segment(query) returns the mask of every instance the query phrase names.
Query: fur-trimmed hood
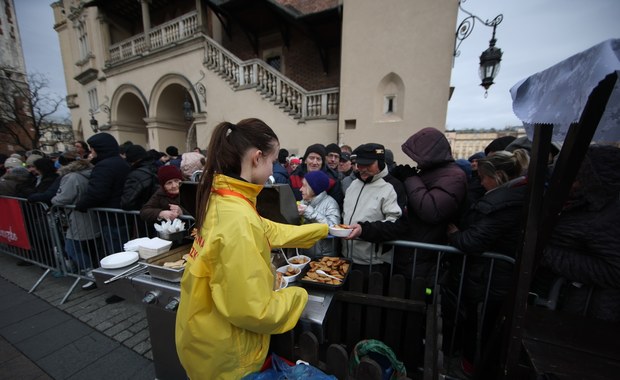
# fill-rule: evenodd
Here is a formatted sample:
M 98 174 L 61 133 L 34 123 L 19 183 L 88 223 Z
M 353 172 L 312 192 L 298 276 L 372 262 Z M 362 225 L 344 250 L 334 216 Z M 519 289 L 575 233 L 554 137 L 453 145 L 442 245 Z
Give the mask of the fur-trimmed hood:
M 59 169 L 58 168 L 58 173 L 61 177 L 62 176 L 68 173 L 74 172 L 78 172 L 94 168 L 90 161 L 86 160 L 77 160 L 72 162 L 67 165 L 63 166 Z

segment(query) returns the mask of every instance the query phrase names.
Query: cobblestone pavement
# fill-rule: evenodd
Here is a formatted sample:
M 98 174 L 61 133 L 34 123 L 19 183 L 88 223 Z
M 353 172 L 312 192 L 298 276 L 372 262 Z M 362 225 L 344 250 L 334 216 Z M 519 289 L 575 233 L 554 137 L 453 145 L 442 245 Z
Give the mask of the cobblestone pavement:
M 49 273 L 37 287 L 33 294 L 48 302 L 55 307 L 62 310 L 106 335 L 148 359 L 152 360 L 152 354 L 145 308 L 141 305 L 125 301 L 114 304 L 106 304 L 105 299 L 113 294 L 100 289 L 86 291 L 81 289 L 82 280 L 75 288 L 66 301 L 62 305 L 60 302 L 71 287 L 76 279 L 67 277 L 56 277 Z M 23 289 L 30 290 L 40 277 L 44 274 L 45 270 L 36 266 L 17 266 L 18 259 L 8 255 L 0 254 L 0 276 Z

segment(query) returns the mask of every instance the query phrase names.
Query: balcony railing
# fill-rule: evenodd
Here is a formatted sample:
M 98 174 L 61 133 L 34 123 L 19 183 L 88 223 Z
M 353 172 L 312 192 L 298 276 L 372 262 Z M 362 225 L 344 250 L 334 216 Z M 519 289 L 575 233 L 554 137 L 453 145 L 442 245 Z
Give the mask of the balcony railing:
M 242 61 L 208 36 L 203 36 L 205 40 L 205 66 L 217 73 L 227 81 L 236 90 L 254 88 L 266 99 L 272 102 L 294 118 L 302 121 L 310 119 L 337 119 L 339 109 L 339 88 L 332 88 L 314 91 L 307 91 L 261 60 L 253 59 L 246 61 Z M 114 64 L 138 56 L 147 51 L 163 48 L 193 36 L 198 32 L 198 25 L 197 12 L 194 11 L 154 28 L 149 33 L 150 49 L 147 45 L 144 34 L 137 35 L 129 39 L 113 45 L 109 48 L 110 58 L 107 64 Z
M 154 28 L 149 32 L 150 48 L 146 45 L 146 40 L 144 32 L 129 39 L 113 45 L 109 48 L 110 58 L 108 63 L 113 64 L 139 55 L 149 50 L 154 50 L 186 39 L 194 35 L 198 30 L 198 25 L 197 12 L 193 11 L 180 17 L 165 23 Z
M 339 89 L 335 88 L 313 91 L 307 91 L 262 61 L 257 59 L 242 61 L 209 37 L 205 37 L 205 65 L 228 81 L 233 88 L 241 89 L 254 87 L 265 98 L 271 101 L 295 118 L 303 120 L 320 118 L 337 119 L 339 108 Z

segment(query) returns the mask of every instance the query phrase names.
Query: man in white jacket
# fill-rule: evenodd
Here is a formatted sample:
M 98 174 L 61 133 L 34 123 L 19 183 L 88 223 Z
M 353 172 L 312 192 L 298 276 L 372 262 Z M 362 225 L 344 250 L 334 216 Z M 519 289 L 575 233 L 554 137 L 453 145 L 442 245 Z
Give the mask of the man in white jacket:
M 385 149 L 383 145 L 374 143 L 368 143 L 360 146 L 353 151 L 351 158 L 357 165 L 358 170 L 357 179 L 353 181 L 346 191 L 343 209 L 343 223 L 350 225 L 353 229 L 343 245 L 343 256 L 351 258 L 356 266 L 365 269 L 361 266 L 379 266 L 390 261 L 391 248 L 384 252 L 376 252 L 371 241 L 381 241 L 380 237 L 386 229 L 400 228 L 395 223 L 403 214 L 403 210 L 406 204 L 406 197 L 402 183 L 389 175 L 385 162 Z M 353 240 L 359 238 L 368 241 Z

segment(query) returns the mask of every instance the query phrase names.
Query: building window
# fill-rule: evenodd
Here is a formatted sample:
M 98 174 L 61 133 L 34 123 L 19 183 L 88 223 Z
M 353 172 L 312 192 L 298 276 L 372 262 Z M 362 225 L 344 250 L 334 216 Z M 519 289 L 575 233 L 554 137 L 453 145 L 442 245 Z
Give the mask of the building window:
M 90 51 L 88 44 L 88 38 L 86 30 L 86 26 L 83 21 L 79 21 L 76 28 L 78 37 L 78 42 L 80 57 L 81 60 L 88 58 Z
M 90 108 L 93 112 L 99 108 L 97 93 L 97 89 L 95 88 L 91 88 L 93 89 L 88 90 L 88 97 Z
M 395 110 L 396 104 L 396 96 L 394 95 L 388 95 L 384 97 L 384 114 L 391 114 L 397 111 Z
M 345 120 L 345 129 L 356 129 L 356 120 L 354 119 L 348 119 L 350 120 Z

